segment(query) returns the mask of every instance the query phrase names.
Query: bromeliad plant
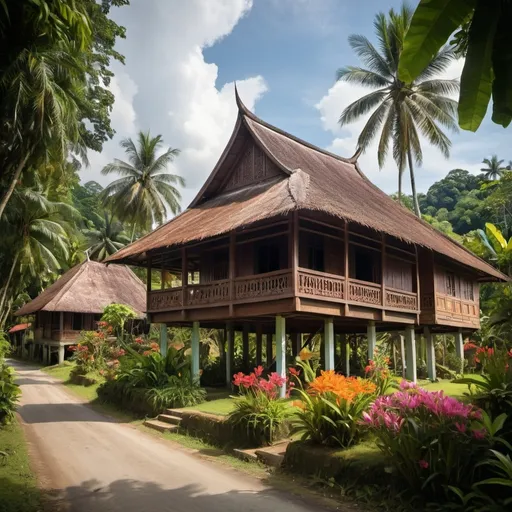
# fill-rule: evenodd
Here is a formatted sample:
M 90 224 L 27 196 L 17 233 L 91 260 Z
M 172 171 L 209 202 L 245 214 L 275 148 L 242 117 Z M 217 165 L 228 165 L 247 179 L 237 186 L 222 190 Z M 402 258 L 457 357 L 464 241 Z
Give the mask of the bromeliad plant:
M 279 436 L 284 435 L 285 423 L 288 416 L 289 408 L 286 400 L 279 398 L 280 388 L 288 382 L 287 391 L 288 396 L 293 385 L 287 378 L 281 377 L 278 373 L 274 372 L 267 377 L 263 377 L 263 367 L 259 366 L 248 374 L 239 373 L 234 376 L 233 384 L 238 387 L 240 395 L 235 397 L 234 410 L 230 413 L 228 421 L 236 428 L 240 428 L 244 430 L 249 443 L 258 445 L 265 444 L 270 444 Z
M 430 392 L 406 381 L 402 381 L 399 391 L 391 395 L 379 397 L 363 416 L 364 423 L 376 437 L 378 446 L 388 457 L 394 469 L 408 484 L 409 488 L 417 492 L 427 493 L 432 498 L 441 498 L 447 486 L 463 487 L 472 480 L 475 465 L 490 446 L 494 435 L 501 427 L 505 417 L 498 418 L 494 424 L 488 416 L 475 406 L 465 404 L 451 397 L 445 396 L 442 391 Z
M 389 366 L 390 361 L 389 357 L 385 356 L 379 348 L 375 348 L 373 359 L 369 361 L 368 365 L 365 368 L 365 377 L 375 383 L 377 389 L 376 391 L 378 395 L 384 395 L 388 393 L 390 389 L 396 387 L 395 382 L 391 373 Z
M 294 402 L 298 409 L 294 426 L 295 433 L 301 434 L 303 440 L 309 440 L 316 444 L 347 447 L 359 441 L 365 432 L 359 425 L 363 415 L 374 399 L 377 387 L 374 383 L 368 380 L 354 377 L 345 377 L 332 371 L 322 371 L 320 375 L 313 380 L 305 390 L 301 385 L 296 388 L 301 400 Z

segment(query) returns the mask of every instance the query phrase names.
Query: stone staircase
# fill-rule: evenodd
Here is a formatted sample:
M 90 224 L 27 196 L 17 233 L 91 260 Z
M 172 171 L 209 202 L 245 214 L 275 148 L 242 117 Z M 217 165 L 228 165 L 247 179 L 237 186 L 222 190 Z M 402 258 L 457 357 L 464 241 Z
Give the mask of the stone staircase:
M 161 414 L 155 419 L 148 419 L 144 421 L 144 426 L 160 432 L 174 432 L 178 431 L 180 422 L 181 422 L 182 418 L 179 411 L 168 409 L 164 412 L 166 413 Z

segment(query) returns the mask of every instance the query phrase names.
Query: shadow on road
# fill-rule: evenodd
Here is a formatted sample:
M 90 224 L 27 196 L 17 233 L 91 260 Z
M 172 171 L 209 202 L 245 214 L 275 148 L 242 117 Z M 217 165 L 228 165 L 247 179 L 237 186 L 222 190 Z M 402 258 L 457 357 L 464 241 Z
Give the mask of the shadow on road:
M 96 412 L 82 404 L 76 403 L 62 403 L 58 404 L 46 403 L 40 404 L 29 404 L 23 405 L 18 408 L 18 412 L 21 416 L 24 422 L 28 424 L 48 423 L 59 422 L 92 422 L 117 423 L 116 419 L 108 417 Z

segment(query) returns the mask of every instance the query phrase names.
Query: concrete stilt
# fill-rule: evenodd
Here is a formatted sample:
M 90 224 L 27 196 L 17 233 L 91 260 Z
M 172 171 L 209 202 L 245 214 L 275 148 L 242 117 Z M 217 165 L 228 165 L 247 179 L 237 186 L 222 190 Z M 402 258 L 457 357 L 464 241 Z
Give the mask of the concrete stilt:
M 417 382 L 417 370 L 416 351 L 416 347 L 414 326 L 407 326 L 405 330 L 406 354 L 406 378 L 413 382 Z
M 232 369 L 234 346 L 234 333 L 232 324 L 228 322 L 226 329 L 226 384 L 231 387 L 233 375 Z
M 350 353 L 349 336 L 345 335 L 341 335 L 341 362 L 343 371 L 346 377 L 350 376 Z
M 192 355 L 191 359 L 191 363 L 192 381 L 199 381 L 200 375 L 200 343 L 199 322 L 193 322 L 192 326 L 191 345 L 191 349 Z
M 276 371 L 282 378 L 286 377 L 286 335 L 285 318 L 281 316 L 276 316 L 275 322 L 276 332 Z M 286 394 L 286 385 L 284 384 L 280 390 L 280 397 L 284 398 Z
M 168 346 L 168 340 L 167 325 L 165 324 L 160 324 L 160 353 L 165 357 L 167 356 Z
M 368 352 L 368 360 L 373 360 L 374 358 L 375 351 L 376 347 L 376 330 L 375 323 L 374 321 L 370 321 L 367 327 Z
M 436 380 L 435 352 L 434 341 L 433 336 L 428 327 L 424 327 L 424 335 L 426 343 L 426 354 L 427 372 L 428 378 L 432 381 Z
M 59 345 L 58 350 L 58 364 L 62 364 L 64 362 L 65 356 L 65 346 L 63 345 Z
M 457 357 L 461 359 L 461 364 L 460 373 L 463 373 L 464 369 L 464 354 L 463 345 L 464 343 L 463 338 L 463 334 L 461 329 L 459 329 L 455 334 L 454 332 L 455 340 L 455 345 L 456 353 Z
M 325 370 L 334 370 L 335 366 L 334 357 L 335 348 L 334 343 L 334 329 L 333 318 L 326 318 L 324 321 L 324 341 L 323 345 L 324 353 L 324 366 Z

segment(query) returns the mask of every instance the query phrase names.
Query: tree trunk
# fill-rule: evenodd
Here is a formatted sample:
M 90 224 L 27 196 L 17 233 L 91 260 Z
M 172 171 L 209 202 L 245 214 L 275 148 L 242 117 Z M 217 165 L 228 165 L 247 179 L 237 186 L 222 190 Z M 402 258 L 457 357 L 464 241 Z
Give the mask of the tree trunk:
M 13 193 L 17 183 L 32 151 L 28 151 L 25 157 L 19 164 L 15 171 L 10 184 L 8 188 L 4 194 L 0 202 L 0 218 L 2 217 L 3 213 L 8 202 Z
M 414 172 L 412 154 L 410 148 L 408 150 L 408 159 L 410 174 L 411 186 L 413 198 L 414 210 L 416 215 L 421 219 L 421 213 L 417 196 Z
M 15 269 L 18 258 L 18 254 L 16 254 L 13 261 L 7 280 L 5 284 L 4 285 L 2 292 L 2 296 L 0 300 L 0 314 L 2 313 L 9 286 Z

